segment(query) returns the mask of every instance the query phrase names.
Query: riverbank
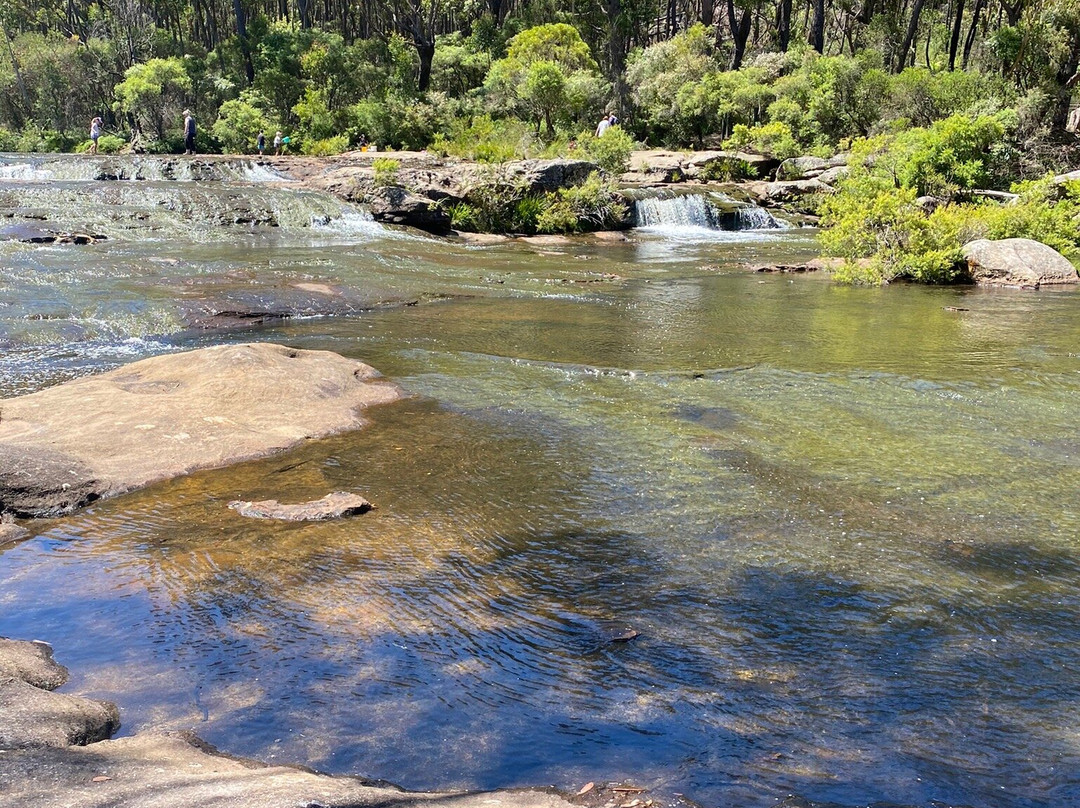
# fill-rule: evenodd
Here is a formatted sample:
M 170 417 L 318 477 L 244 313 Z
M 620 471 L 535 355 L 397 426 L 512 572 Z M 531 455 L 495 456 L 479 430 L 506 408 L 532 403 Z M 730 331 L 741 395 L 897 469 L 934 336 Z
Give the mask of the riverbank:
M 558 195 L 582 187 L 601 166 L 587 159 L 566 158 L 517 160 L 493 165 L 439 156 L 428 152 L 351 152 L 332 157 L 278 156 L 265 158 L 263 164 L 305 188 L 321 191 L 367 207 L 379 222 L 411 226 L 441 235 L 457 230 L 510 235 L 525 227 L 524 235 L 628 229 L 635 225 L 632 200 L 650 194 L 703 192 L 709 190 L 730 193 L 738 203 L 772 207 L 800 217 L 813 211 L 819 195 L 833 193 L 832 185 L 844 176 L 843 155 L 830 161 L 805 157 L 782 162 L 763 155 L 719 150 L 680 152 L 664 150 L 644 150 L 630 153 L 624 173 L 608 176 L 573 221 L 560 221 L 561 230 L 515 217 L 516 211 L 490 217 L 458 215 L 462 208 L 469 212 L 484 208 L 502 197 L 506 208 L 517 206 L 524 198 L 557 201 Z

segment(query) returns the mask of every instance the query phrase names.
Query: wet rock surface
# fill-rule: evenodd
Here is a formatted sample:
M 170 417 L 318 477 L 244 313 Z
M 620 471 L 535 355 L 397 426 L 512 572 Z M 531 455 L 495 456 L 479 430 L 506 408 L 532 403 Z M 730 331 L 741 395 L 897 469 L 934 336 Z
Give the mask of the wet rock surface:
M 147 732 L 116 740 L 107 740 L 119 727 L 116 705 L 53 692 L 35 687 L 21 675 L 26 659 L 52 662 L 36 643 L 0 639 L 0 671 L 14 671 L 0 680 L 0 793 L 5 808 L 148 808 L 184 808 L 214 806 L 225 808 L 271 808 L 371 806 L 439 806 L 443 808 L 570 808 L 571 803 L 552 792 L 525 790 L 477 793 L 410 793 L 384 783 L 349 777 L 329 777 L 295 767 L 265 765 L 260 762 L 223 755 L 191 734 Z
M 310 439 L 357 428 L 364 424 L 360 409 L 398 399 L 401 392 L 393 385 L 379 380 L 376 370 L 362 363 L 327 351 L 300 351 L 271 343 L 221 346 L 146 359 L 98 376 L 86 377 L 33 394 L 0 401 L 0 511 L 28 518 L 66 513 L 86 503 L 200 469 L 218 467 L 271 454 Z
M 243 516 L 251 518 L 273 519 L 287 521 L 321 521 L 365 513 L 374 507 L 369 501 L 359 495 L 346 492 L 335 492 L 316 500 L 294 504 L 283 504 L 276 500 L 248 501 L 233 501 L 227 506 Z

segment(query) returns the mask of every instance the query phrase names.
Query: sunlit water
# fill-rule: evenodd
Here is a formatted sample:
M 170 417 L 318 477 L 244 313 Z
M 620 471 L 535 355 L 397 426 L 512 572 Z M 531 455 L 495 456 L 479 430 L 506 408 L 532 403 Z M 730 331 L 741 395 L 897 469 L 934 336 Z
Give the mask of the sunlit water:
M 74 676 L 67 690 L 118 701 L 126 733 L 152 728 L 189 729 L 232 753 L 391 780 L 415 789 L 632 781 L 668 798 L 677 792 L 710 806 L 768 806 L 789 793 L 853 806 L 874 802 L 1031 806 L 1080 804 L 1080 592 L 1077 405 L 1080 386 L 1080 301 L 1074 293 L 914 288 L 846 289 L 815 276 L 754 275 L 745 267 L 812 255 L 813 236 L 796 230 L 721 235 L 684 230 L 634 234 L 629 242 L 471 247 L 382 229 L 325 199 L 283 202 L 261 186 L 247 192 L 267 209 L 301 211 L 283 226 L 209 226 L 210 213 L 168 223 L 195 233 L 185 240 L 130 228 L 95 246 L 0 245 L 0 395 L 15 395 L 146 355 L 230 340 L 271 340 L 358 356 L 401 385 L 410 398 L 374 412 L 371 427 L 259 462 L 183 478 L 33 526 L 36 537 L 0 553 L 0 635 L 49 640 Z M 232 498 L 304 501 L 334 490 L 360 491 L 378 506 L 366 516 L 327 524 L 281 524 L 243 519 L 225 506 Z M 247 308 L 296 313 L 277 325 L 239 332 L 192 329 L 192 313 Z M 198 191 L 212 208 L 234 183 Z M 642 633 L 630 643 L 610 640 L 625 623 Z M 147 199 L 168 191 L 148 181 Z

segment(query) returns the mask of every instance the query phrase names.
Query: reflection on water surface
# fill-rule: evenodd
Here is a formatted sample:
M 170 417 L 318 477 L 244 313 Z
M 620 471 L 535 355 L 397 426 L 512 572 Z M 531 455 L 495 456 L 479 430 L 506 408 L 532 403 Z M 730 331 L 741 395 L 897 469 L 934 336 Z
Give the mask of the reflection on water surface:
M 1076 678 L 1079 521 L 1073 499 L 1080 447 L 1075 431 L 1080 325 L 1075 295 L 908 288 L 838 289 L 815 277 L 752 276 L 737 267 L 813 250 L 800 232 L 724 242 L 636 237 L 626 244 L 510 245 L 476 248 L 376 232 L 362 242 L 300 234 L 209 246 L 130 241 L 62 251 L 4 246 L 4 395 L 136 356 L 230 338 L 269 339 L 361 357 L 403 386 L 412 398 L 375 412 L 371 428 L 228 470 L 196 474 L 38 525 L 39 536 L 0 554 L 0 634 L 49 639 L 76 676 L 70 688 L 119 701 L 126 733 L 149 727 L 186 728 L 235 753 L 394 780 L 414 789 L 551 784 L 567 789 L 620 777 L 712 805 L 768 806 L 790 792 L 821 802 L 1037 806 L 1080 802 L 1080 684 Z M 234 337 L 185 335 L 176 288 L 194 289 L 192 300 L 292 302 L 296 283 L 337 285 L 369 303 L 335 318 L 300 319 Z M 379 507 L 363 517 L 320 525 L 244 520 L 225 506 L 233 498 L 299 501 L 340 489 L 360 491 Z M 112 330 L 72 331 L 73 314 L 91 310 Z M 613 624 L 642 632 L 633 642 L 611 642 Z

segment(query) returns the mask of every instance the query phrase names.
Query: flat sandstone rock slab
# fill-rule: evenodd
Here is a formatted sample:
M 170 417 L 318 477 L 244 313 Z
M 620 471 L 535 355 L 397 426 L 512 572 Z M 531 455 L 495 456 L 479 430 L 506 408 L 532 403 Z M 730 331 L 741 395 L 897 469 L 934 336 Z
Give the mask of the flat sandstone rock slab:
M 331 352 L 301 350 L 265 343 L 219 346 L 142 360 L 106 373 L 79 379 L 33 394 L 0 401 L 0 510 L 28 518 L 63 514 L 88 503 L 201 469 L 215 468 L 272 454 L 311 439 L 363 427 L 362 408 L 400 399 L 398 387 L 382 380 L 372 367 Z
M 348 777 L 329 777 L 286 766 L 266 766 L 253 761 L 219 756 L 205 745 L 181 735 L 141 733 L 134 736 L 78 747 L 21 750 L 0 755 L 0 782 L 3 786 L 3 804 L 15 808 L 152 808 L 309 808 L 421 808 L 575 808 L 565 799 L 544 791 L 510 791 L 464 794 L 406 792 L 390 786 L 373 785 Z
M 250 501 L 233 501 L 227 506 L 245 517 L 294 521 L 321 521 L 365 513 L 373 508 L 372 504 L 360 495 L 344 492 L 335 492 L 316 500 L 294 504 L 282 504 L 276 500 Z

